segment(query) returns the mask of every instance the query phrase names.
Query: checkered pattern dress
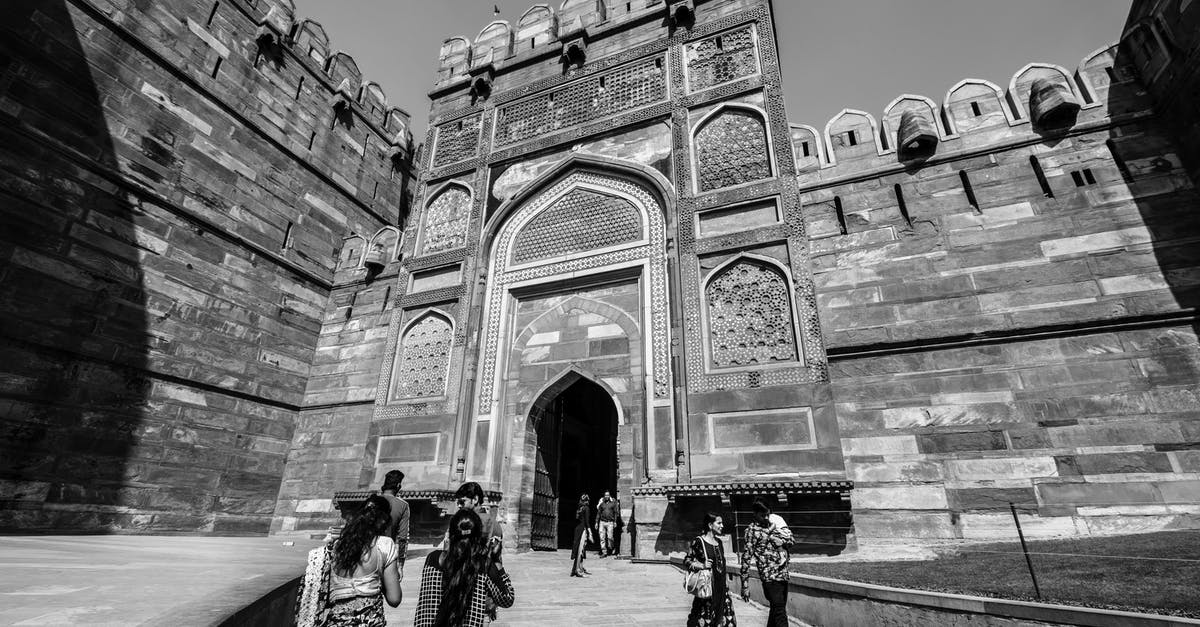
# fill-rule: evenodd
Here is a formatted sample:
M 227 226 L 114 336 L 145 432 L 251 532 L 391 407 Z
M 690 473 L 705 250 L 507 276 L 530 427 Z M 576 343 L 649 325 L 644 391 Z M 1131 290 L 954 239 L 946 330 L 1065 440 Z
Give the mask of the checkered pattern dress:
M 476 582 L 469 607 L 462 623 L 461 627 L 481 627 L 489 623 L 487 604 L 489 598 L 499 607 L 507 608 L 513 605 L 515 598 L 515 592 L 509 576 L 501 567 L 492 564 L 487 576 Z M 423 568 L 414 623 L 415 627 L 432 627 L 435 623 L 439 604 L 443 595 L 443 574 L 439 567 L 442 550 L 436 550 L 428 555 Z

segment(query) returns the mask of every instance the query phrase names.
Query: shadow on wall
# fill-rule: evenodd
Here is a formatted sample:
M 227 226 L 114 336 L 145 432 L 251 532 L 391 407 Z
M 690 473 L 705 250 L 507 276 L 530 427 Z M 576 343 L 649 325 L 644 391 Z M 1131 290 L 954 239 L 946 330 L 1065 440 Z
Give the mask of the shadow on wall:
M 1196 172 L 1195 138 L 1197 130 L 1196 73 L 1187 71 L 1185 57 L 1197 45 L 1200 8 L 1194 5 L 1181 14 L 1179 0 L 1157 3 L 1134 1 L 1117 53 L 1106 100 L 1111 117 L 1153 106 L 1157 115 L 1146 126 L 1113 126 L 1108 146 L 1137 207 L 1145 230 L 1129 229 L 1129 240 L 1138 243 L 1148 238 L 1145 253 L 1116 256 L 1138 258 L 1137 267 L 1121 269 L 1124 275 L 1144 274 L 1148 280 L 1165 282 L 1169 297 L 1160 289 L 1127 300 L 1130 317 L 1191 317 L 1192 336 L 1164 329 L 1133 350 L 1156 352 L 1145 369 L 1152 386 L 1195 385 L 1200 379 L 1195 355 L 1200 327 L 1195 315 L 1200 302 L 1200 253 L 1194 237 L 1200 232 L 1200 216 L 1195 209 L 1199 199 L 1187 171 Z M 1159 15 L 1151 14 L 1151 8 L 1163 12 Z M 1200 428 L 1193 434 L 1200 438 Z
M 135 149 L 141 156 L 118 164 L 100 94 L 77 34 L 72 11 L 63 0 L 23 0 L 7 3 L 0 31 L 0 74 L 5 80 L 0 102 L 0 334 L 0 532 L 101 532 L 150 524 L 149 517 L 125 512 L 152 508 L 162 492 L 149 485 L 156 480 L 126 462 L 135 448 L 153 447 L 156 436 L 141 420 L 152 408 L 148 406 L 146 298 L 136 245 L 138 200 L 109 181 L 118 170 L 137 174 L 141 158 L 152 161 L 172 158 L 165 144 L 145 136 Z

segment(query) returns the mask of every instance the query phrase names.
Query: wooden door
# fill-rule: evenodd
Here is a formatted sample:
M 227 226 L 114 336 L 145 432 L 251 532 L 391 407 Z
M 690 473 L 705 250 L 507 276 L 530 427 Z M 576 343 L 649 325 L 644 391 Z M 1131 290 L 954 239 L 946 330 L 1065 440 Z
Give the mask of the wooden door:
M 531 548 L 551 551 L 557 549 L 558 506 L 557 483 L 558 460 L 561 418 L 553 411 L 544 412 L 535 408 L 531 414 L 531 419 L 537 423 L 537 441 L 535 479 L 531 523 Z

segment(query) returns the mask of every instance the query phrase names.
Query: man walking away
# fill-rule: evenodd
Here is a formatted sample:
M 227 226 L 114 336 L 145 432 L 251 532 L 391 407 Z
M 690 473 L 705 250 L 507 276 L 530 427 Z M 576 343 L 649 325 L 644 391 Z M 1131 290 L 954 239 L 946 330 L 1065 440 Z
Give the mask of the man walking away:
M 788 548 L 793 542 L 792 533 L 780 517 L 772 515 L 770 508 L 760 499 L 756 499 L 753 504 L 754 520 L 746 529 L 739 558 L 741 569 L 741 596 L 744 601 L 748 600 L 747 572 L 752 565 L 759 571 L 763 591 L 770 608 L 767 623 L 768 627 L 788 627 L 786 604 L 788 589 L 788 571 L 789 555 Z
M 386 473 L 381 490 L 382 496 L 388 501 L 390 508 L 391 523 L 388 529 L 388 536 L 395 541 L 398 552 L 401 571 L 406 557 L 410 533 L 410 508 L 406 501 L 397 496 L 404 478 L 404 473 L 399 470 L 392 470 Z
M 606 490 L 597 507 L 597 512 L 600 540 L 600 557 L 615 555 L 614 532 L 620 513 L 620 505 L 618 500 L 612 498 L 611 493 Z

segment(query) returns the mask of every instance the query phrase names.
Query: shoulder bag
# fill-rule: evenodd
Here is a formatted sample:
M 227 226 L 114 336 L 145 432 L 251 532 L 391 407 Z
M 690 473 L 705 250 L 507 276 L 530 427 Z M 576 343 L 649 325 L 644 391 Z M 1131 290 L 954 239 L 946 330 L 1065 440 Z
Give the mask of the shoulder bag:
M 711 597 L 712 593 L 712 571 L 709 567 L 696 571 L 690 571 L 685 575 L 684 586 L 685 591 L 700 599 L 707 599 Z M 701 538 L 700 542 L 706 563 L 708 561 L 706 544 Z

